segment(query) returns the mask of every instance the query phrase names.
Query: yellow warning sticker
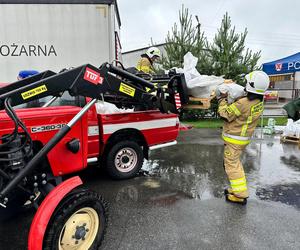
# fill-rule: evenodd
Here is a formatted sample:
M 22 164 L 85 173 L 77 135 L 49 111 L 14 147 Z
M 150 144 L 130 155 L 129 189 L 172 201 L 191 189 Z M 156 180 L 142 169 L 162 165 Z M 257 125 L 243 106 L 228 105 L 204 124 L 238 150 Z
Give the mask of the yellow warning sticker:
M 130 86 L 123 83 L 121 83 L 120 86 L 119 91 L 128 95 L 134 97 L 135 93 L 135 91 L 136 89 Z
M 42 85 L 42 86 L 37 87 L 28 91 L 21 93 L 21 95 L 23 99 L 24 100 L 25 100 L 32 97 L 40 94 L 47 91 L 47 89 L 46 85 Z

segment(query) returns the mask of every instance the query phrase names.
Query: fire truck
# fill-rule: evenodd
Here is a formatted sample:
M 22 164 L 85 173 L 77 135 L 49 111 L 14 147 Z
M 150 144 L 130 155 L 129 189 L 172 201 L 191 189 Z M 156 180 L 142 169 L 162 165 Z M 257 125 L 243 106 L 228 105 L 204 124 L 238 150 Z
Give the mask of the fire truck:
M 81 179 L 75 174 L 87 167 L 89 163 L 95 162 L 104 167 L 113 178 L 122 179 L 133 177 L 140 170 L 144 158 L 148 157 L 149 150 L 176 144 L 179 127 L 177 115 L 179 106 L 188 102 L 188 97 L 184 75 L 171 73 L 167 76 L 159 76 L 146 79 L 107 63 L 104 63 L 98 68 L 89 64 L 56 73 L 49 70 L 0 88 L 0 127 L 0 215 L 6 219 L 26 206 L 34 206 L 37 210 L 31 225 L 28 241 L 28 250 L 45 249 L 97 249 L 103 239 L 107 221 L 106 204 L 102 197 L 96 192 L 83 188 Z M 97 106 L 104 101 L 112 103 L 121 108 L 130 108 L 138 111 L 126 113 L 104 114 L 97 112 Z

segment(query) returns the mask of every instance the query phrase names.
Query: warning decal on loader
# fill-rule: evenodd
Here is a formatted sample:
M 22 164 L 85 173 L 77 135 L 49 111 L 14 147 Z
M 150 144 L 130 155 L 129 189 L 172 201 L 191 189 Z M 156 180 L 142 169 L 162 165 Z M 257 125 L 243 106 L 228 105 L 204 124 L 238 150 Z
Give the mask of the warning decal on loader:
M 119 91 L 128 95 L 134 97 L 135 93 L 135 91 L 136 89 L 130 86 L 123 83 L 121 83 L 120 86 Z
M 37 87 L 28 91 L 21 93 L 21 95 L 23 99 L 24 100 L 25 100 L 32 97 L 40 94 L 47 91 L 47 89 L 46 85 L 42 85 L 42 86 Z

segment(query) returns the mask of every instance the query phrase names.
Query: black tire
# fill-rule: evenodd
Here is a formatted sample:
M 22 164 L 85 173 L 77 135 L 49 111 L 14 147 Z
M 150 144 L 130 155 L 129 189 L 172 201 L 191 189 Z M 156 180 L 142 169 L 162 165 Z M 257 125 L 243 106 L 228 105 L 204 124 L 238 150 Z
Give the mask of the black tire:
M 121 141 L 112 146 L 109 151 L 106 158 L 105 165 L 107 171 L 110 176 L 115 179 L 128 179 L 134 177 L 138 173 L 142 166 L 144 158 L 143 152 L 141 146 L 137 142 L 133 141 Z
M 67 246 L 66 242 L 71 242 L 70 246 L 76 246 L 80 249 L 79 247 L 89 250 L 96 250 L 100 246 L 104 236 L 107 224 L 107 207 L 106 203 L 100 195 L 87 189 L 80 188 L 74 190 L 63 199 L 58 206 L 53 214 L 49 223 L 44 237 L 43 246 L 43 250 L 58 250 L 61 243 L 65 242 L 65 247 Z M 82 214 L 92 216 L 88 218 L 93 222 L 93 215 L 97 219 L 98 217 L 98 222 L 95 226 L 89 224 L 89 222 L 82 224 L 82 220 L 76 225 L 76 218 Z M 76 226 L 75 234 L 72 233 L 72 237 L 65 236 L 66 232 Z M 90 246 L 86 247 L 82 244 L 91 244 Z M 90 226 L 92 228 L 85 228 Z M 72 221 L 68 220 L 72 218 Z M 91 215 L 88 213 L 91 212 Z

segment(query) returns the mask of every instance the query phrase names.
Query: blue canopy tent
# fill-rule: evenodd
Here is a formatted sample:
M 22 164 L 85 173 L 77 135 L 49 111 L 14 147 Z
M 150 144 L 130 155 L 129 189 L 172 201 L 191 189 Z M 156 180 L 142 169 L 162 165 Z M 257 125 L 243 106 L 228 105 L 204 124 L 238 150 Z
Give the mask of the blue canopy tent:
M 273 85 L 277 90 L 281 90 L 281 97 L 291 98 L 293 99 L 299 95 L 299 90 L 295 88 L 295 75 L 297 71 L 300 71 L 300 52 L 297 53 L 284 58 L 283 58 L 270 62 L 264 63 L 263 66 L 263 71 L 269 75 L 270 76 L 270 80 Z M 287 93 L 291 93 L 290 97 Z M 276 81 L 276 86 L 274 85 L 275 83 Z M 289 81 L 290 83 L 286 82 Z
M 274 61 L 266 63 L 263 64 L 263 71 L 269 75 L 273 75 L 292 74 L 296 72 L 296 71 L 300 71 L 300 52 L 293 55 Z

